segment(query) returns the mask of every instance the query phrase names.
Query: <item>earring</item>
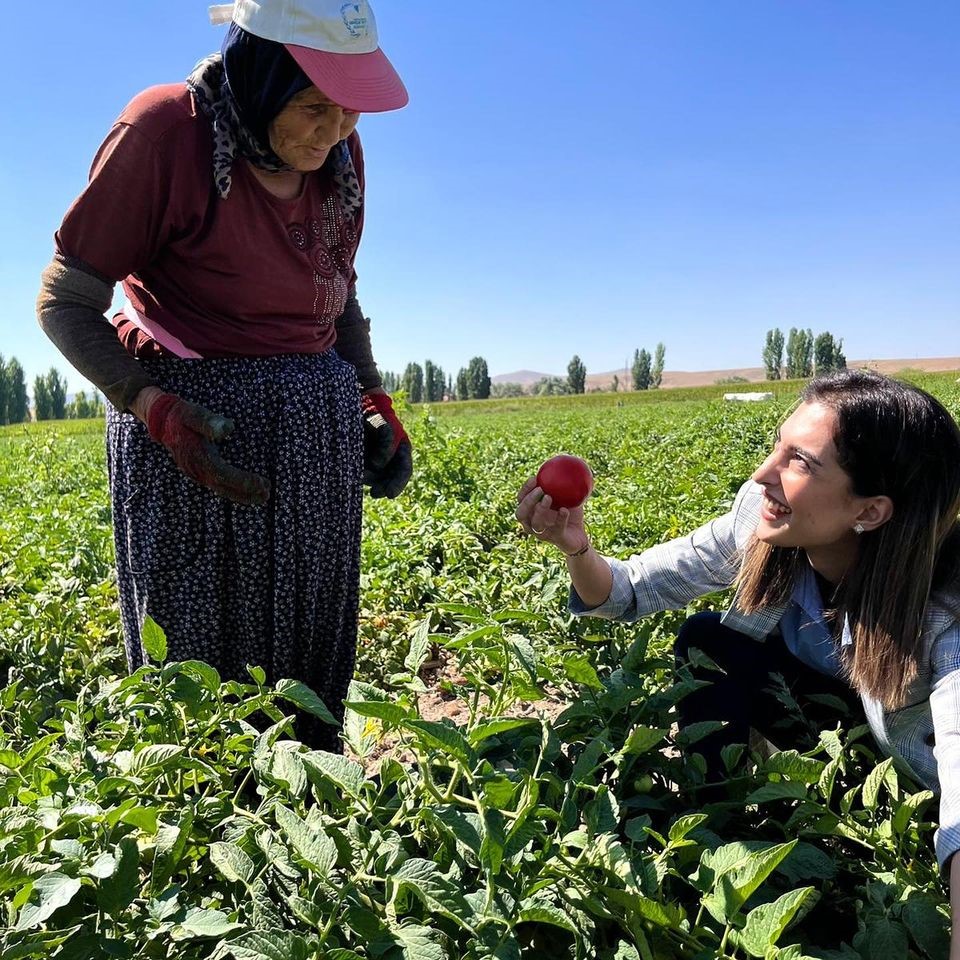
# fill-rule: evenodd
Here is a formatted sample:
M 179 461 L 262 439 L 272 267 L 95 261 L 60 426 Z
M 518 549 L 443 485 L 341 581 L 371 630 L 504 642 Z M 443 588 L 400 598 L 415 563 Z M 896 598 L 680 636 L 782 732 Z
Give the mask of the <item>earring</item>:
M 858 522 L 854 525 L 853 529 L 856 534 L 859 535 L 866 531 L 862 523 Z

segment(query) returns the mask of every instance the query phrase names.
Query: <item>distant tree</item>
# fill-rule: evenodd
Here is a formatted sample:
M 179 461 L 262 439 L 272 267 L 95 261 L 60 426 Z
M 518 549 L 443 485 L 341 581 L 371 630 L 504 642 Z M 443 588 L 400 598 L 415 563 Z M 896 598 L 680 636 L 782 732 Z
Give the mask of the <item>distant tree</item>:
M 37 375 L 34 380 L 33 398 L 34 402 L 34 418 L 38 421 L 45 421 L 51 419 L 51 405 L 46 376 L 44 375 Z
M 650 374 L 650 387 L 654 389 L 659 388 L 661 384 L 665 358 L 665 345 L 660 341 L 656 346 Z
M 66 419 L 66 405 L 67 381 L 56 368 L 51 367 L 46 376 L 47 388 L 50 403 L 51 419 L 57 420 Z
M 104 416 L 105 412 L 104 404 L 96 390 L 89 398 L 83 390 L 76 392 L 73 398 L 66 406 L 66 418 L 71 419 L 86 419 Z
M 632 385 L 634 390 L 644 390 L 648 389 L 650 385 L 651 367 L 651 358 L 649 353 L 645 349 L 635 350 L 633 363 L 631 371 L 632 377 Z
M 611 387 L 612 392 L 619 392 L 619 383 L 620 383 L 618 375 L 614 374 Z
M 846 359 L 842 351 L 842 339 L 837 339 L 829 332 L 824 332 L 817 335 L 814 341 L 814 372 L 819 375 L 846 368 Z
M 585 391 L 585 383 L 587 371 L 585 366 L 582 362 L 578 355 L 574 355 L 567 367 L 567 377 L 570 393 L 577 394 L 583 394 Z
M 442 387 L 440 396 L 436 395 L 435 388 L 436 379 L 435 376 L 435 366 L 430 359 L 425 361 L 423 371 L 423 382 L 424 400 L 427 402 L 435 402 L 442 399 Z
M 455 395 L 457 400 L 466 400 L 470 397 L 468 373 L 466 368 L 460 368 L 457 375 L 455 389 Z
M 470 399 L 486 399 L 490 397 L 491 382 L 488 372 L 487 364 L 484 358 L 478 356 L 471 359 L 467 369 L 467 380 Z
M 713 382 L 718 385 L 730 385 L 750 382 L 748 378 L 738 375 L 734 375 L 717 379 Z
M 783 363 L 784 337 L 782 332 L 778 327 L 767 331 L 763 354 L 763 360 L 765 368 L 765 375 L 767 380 L 780 380 Z
M 813 339 L 812 330 L 806 330 L 791 328 L 786 342 L 786 372 L 788 378 L 793 379 L 811 377 L 813 370 Z
M 400 386 L 400 379 L 396 373 L 389 371 L 381 371 L 381 377 L 383 388 L 387 393 L 394 393 Z
M 492 383 L 491 392 L 491 398 L 512 398 L 519 397 L 524 395 L 524 389 L 522 384 L 514 382 Z
M 432 374 L 432 386 L 431 391 L 434 397 L 435 402 L 442 402 L 445 398 L 446 379 L 443 369 L 438 366 L 434 366 Z M 425 374 L 425 380 L 431 380 Z
M 571 393 L 570 386 L 568 380 L 564 378 L 553 376 L 541 378 L 533 387 L 532 393 L 538 396 L 544 396 L 565 395 Z
M 455 398 L 455 394 L 453 378 L 452 374 L 448 374 L 447 378 L 446 387 L 446 398 L 452 400 Z
M 9 423 L 9 409 L 12 391 L 6 364 L 1 353 L 0 356 L 0 425 Z
M 23 369 L 15 357 L 11 357 L 6 366 L 6 379 L 9 389 L 7 411 L 8 423 L 21 423 L 29 418 L 29 406 L 27 388 Z
M 424 385 L 424 375 L 423 370 L 419 364 L 415 363 L 409 363 L 404 372 L 402 383 L 403 388 L 406 392 L 407 398 L 410 403 L 419 403 L 423 401 Z

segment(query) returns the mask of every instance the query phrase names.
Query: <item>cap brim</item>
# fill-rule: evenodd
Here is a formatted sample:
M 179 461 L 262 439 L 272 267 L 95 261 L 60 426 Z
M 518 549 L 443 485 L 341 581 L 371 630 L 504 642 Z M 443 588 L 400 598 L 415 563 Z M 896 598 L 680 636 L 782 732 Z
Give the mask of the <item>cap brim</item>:
M 354 54 L 332 53 L 293 44 L 283 44 L 314 85 L 331 100 L 342 107 L 360 112 L 384 112 L 404 107 L 409 99 L 405 86 L 385 54 L 379 48 L 369 53 Z

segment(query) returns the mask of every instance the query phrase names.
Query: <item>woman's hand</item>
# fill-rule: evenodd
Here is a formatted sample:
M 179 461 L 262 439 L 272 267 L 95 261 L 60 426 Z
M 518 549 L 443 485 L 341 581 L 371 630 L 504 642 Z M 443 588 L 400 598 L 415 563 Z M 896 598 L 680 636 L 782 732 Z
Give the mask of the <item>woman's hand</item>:
M 536 536 L 542 541 L 552 543 L 568 556 L 576 554 L 588 545 L 589 540 L 584 527 L 584 514 L 583 507 L 552 509 L 552 498 L 538 486 L 535 477 L 530 477 L 519 490 L 516 517 L 526 533 Z
M 233 421 L 198 405 L 190 403 L 172 394 L 157 390 L 140 402 L 140 393 L 134 402 L 134 411 L 139 418 L 142 411 L 151 439 L 167 448 L 177 466 L 185 475 L 220 496 L 240 504 L 253 506 L 265 504 L 271 494 L 269 481 L 257 474 L 234 467 L 222 458 L 216 444 L 223 441 L 233 431 Z
M 412 475 L 412 447 L 405 430 L 394 412 L 390 396 L 381 389 L 374 389 L 364 393 L 361 401 L 364 431 L 364 484 L 369 485 L 371 496 L 393 498 L 400 494 Z

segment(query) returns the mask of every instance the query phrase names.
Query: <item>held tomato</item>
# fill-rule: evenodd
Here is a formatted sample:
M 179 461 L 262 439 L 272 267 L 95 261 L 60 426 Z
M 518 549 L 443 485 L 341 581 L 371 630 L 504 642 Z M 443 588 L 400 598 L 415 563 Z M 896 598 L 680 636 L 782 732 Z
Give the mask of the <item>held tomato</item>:
M 562 507 L 571 508 L 580 506 L 593 489 L 593 478 L 589 467 L 584 460 L 574 456 L 562 454 L 553 457 L 544 462 L 537 473 L 537 483 L 552 499 L 552 508 L 558 510 Z

